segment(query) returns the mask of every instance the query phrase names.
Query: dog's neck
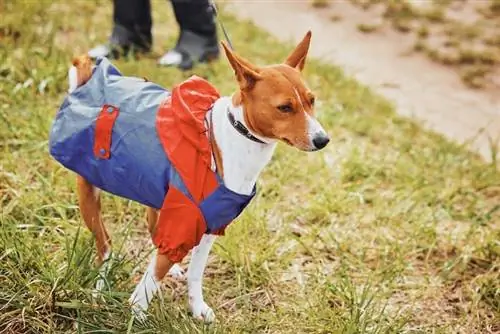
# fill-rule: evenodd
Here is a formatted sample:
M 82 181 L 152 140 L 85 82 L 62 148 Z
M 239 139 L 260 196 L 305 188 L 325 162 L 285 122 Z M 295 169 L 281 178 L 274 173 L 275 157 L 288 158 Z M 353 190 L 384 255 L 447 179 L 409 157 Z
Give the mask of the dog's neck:
M 234 106 L 230 97 L 222 97 L 215 102 L 212 111 L 212 129 L 214 138 L 222 160 L 223 178 L 225 186 L 234 192 L 247 195 L 251 193 L 261 172 L 271 159 L 277 143 L 276 140 L 261 137 L 252 132 L 254 136 L 265 142 L 264 144 L 253 141 L 239 133 L 230 122 L 227 116 L 227 108 L 233 114 L 235 119 L 246 126 L 244 118 L 244 109 L 240 106 Z

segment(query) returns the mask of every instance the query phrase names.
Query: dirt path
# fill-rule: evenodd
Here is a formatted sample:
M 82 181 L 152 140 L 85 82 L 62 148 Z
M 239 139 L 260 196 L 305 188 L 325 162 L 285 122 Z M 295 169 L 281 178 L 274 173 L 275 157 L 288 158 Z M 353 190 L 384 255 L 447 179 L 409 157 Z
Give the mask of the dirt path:
M 370 13 L 361 10 L 344 1 L 334 1 L 335 15 L 341 16 L 341 20 L 332 20 L 332 12 L 328 10 L 313 9 L 307 0 L 256 1 L 244 0 L 229 0 L 226 7 L 241 18 L 250 19 L 282 40 L 287 41 L 298 41 L 309 28 L 313 31 L 312 56 L 342 67 L 347 73 L 395 103 L 396 109 L 401 115 L 413 117 L 423 122 L 425 126 L 443 134 L 461 143 L 471 139 L 471 149 L 478 151 L 487 161 L 491 160 L 491 143 L 489 137 L 497 143 L 500 136 L 500 92 L 474 90 L 466 87 L 455 72 L 431 61 L 421 55 L 408 53 L 412 44 L 399 33 L 388 31 L 378 34 L 364 34 L 355 27 L 360 23 L 370 21 Z

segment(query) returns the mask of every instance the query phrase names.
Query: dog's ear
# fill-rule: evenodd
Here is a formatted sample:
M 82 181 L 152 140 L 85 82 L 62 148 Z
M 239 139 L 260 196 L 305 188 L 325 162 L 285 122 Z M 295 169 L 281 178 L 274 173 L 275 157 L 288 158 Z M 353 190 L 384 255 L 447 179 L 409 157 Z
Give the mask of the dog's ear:
M 285 61 L 285 65 L 286 64 L 301 71 L 302 71 L 305 65 L 306 60 L 310 44 L 312 32 L 308 31 L 302 40 L 288 57 Z
M 239 84 L 241 90 L 248 90 L 252 89 L 256 82 L 262 79 L 259 69 L 248 61 L 239 56 L 230 49 L 224 41 L 221 41 L 222 46 L 229 61 L 234 71 Z

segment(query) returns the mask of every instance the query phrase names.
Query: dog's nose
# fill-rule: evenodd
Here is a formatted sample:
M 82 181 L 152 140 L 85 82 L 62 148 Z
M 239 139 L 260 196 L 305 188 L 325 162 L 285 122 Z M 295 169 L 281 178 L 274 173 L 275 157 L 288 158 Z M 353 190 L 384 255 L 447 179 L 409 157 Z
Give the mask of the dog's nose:
M 320 134 L 313 139 L 313 144 L 316 149 L 318 149 L 318 150 L 323 148 L 329 143 L 330 139 L 326 134 Z

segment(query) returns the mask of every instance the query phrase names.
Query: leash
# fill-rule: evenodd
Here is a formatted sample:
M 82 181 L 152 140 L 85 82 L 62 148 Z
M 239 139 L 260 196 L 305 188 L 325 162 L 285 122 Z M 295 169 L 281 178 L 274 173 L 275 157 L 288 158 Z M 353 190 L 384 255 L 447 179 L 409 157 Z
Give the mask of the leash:
M 210 3 L 211 6 L 215 16 L 222 30 L 226 40 L 229 46 L 233 51 L 234 49 L 226 29 L 225 28 L 221 19 L 220 19 L 218 11 L 214 1 L 212 0 Z
M 243 124 L 235 119 L 234 115 L 230 111 L 228 107 L 227 112 L 227 116 L 231 125 L 242 135 L 252 141 L 262 144 L 266 144 L 266 143 L 253 135 L 250 132 Z M 214 0 L 210 1 L 210 5 L 222 31 L 227 42 L 230 48 L 234 51 L 234 48 L 228 33 L 219 15 L 219 13 Z M 213 108 L 210 112 L 210 128 L 213 124 L 212 119 Z M 217 165 L 216 168 L 217 171 Z

